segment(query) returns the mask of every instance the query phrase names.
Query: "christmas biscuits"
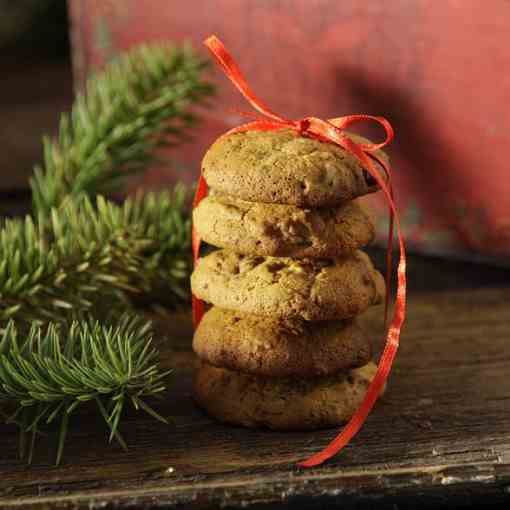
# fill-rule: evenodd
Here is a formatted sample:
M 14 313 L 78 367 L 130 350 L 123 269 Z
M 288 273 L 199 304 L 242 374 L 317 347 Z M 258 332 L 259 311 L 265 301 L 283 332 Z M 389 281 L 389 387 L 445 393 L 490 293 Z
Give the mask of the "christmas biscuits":
M 373 223 L 365 207 L 363 207 L 358 199 L 336 207 L 319 208 L 300 208 L 296 206 L 250 202 L 229 196 L 211 195 L 201 201 L 193 212 L 193 220 L 195 228 L 204 241 L 215 246 L 231 249 L 244 254 L 276 256 L 325 258 L 334 257 L 351 252 L 372 242 L 375 230 Z
M 295 131 L 286 129 L 275 131 L 248 131 L 220 137 L 207 152 L 203 160 L 202 169 L 204 177 L 209 187 L 222 194 L 234 196 L 248 201 L 296 205 L 304 207 L 314 207 L 335 206 L 352 199 L 378 190 L 378 186 L 372 176 L 365 171 L 354 156 L 337 145 L 299 136 Z M 355 135 L 349 135 L 357 143 L 367 143 L 370 141 Z M 385 160 L 386 156 L 380 151 L 375 152 L 378 157 Z
M 365 252 L 357 251 L 338 259 L 299 259 L 284 257 L 266 257 L 245 255 L 222 249 L 214 252 L 200 259 L 192 276 L 192 289 L 196 296 L 217 306 L 249 313 L 287 318 L 297 318 L 314 321 L 353 317 L 372 305 L 382 302 L 385 290 L 384 280 L 380 273 L 376 271 Z
M 250 427 L 261 426 L 282 430 L 316 428 L 339 425 L 349 419 L 361 403 L 376 368 L 370 361 L 370 342 L 357 325 L 356 316 L 371 306 L 382 302 L 385 294 L 384 279 L 361 248 L 372 241 L 374 229 L 371 219 L 355 198 L 377 190 L 375 182 L 352 155 L 336 145 L 301 136 L 291 129 L 272 131 L 247 131 L 222 136 L 209 150 L 204 158 L 202 170 L 210 192 L 194 211 L 194 225 L 199 237 L 220 249 L 198 259 L 191 281 L 193 294 L 212 305 L 195 332 L 193 347 L 202 361 L 195 387 L 197 401 L 207 412 L 221 421 Z M 355 141 L 363 144 L 367 141 L 353 135 Z M 387 159 L 379 151 L 378 158 Z
M 302 380 L 298 378 L 287 378 L 279 379 L 258 377 L 213 366 L 203 363 L 195 378 L 195 392 L 198 403 L 211 415 L 223 422 L 250 427 L 266 427 L 276 430 L 302 430 L 333 427 L 348 420 L 359 406 L 376 371 L 376 366 L 371 362 L 365 366 L 331 376 L 310 380 Z
M 341 371 L 365 365 L 370 360 L 371 352 L 370 341 L 354 320 L 312 322 L 300 320 L 288 320 L 242 313 L 213 306 L 204 316 L 194 335 L 193 349 L 201 359 L 212 365 L 263 377 L 287 377 L 310 378 L 335 374 Z

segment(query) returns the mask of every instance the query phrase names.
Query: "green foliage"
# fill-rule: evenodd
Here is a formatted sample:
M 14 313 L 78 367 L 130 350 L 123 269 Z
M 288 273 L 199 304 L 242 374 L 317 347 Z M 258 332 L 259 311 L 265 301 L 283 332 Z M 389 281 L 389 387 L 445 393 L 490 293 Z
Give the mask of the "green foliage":
M 67 326 L 60 323 L 49 323 L 45 328 L 33 324 L 25 336 L 17 331 L 13 321 L 9 321 L 0 339 L 0 401 L 7 405 L 14 404 L 15 412 L 6 420 L 18 424 L 21 429 L 20 452 L 31 462 L 36 438 L 41 429 L 55 421 L 60 421 L 57 454 L 57 464 L 61 459 L 70 415 L 80 406 L 87 403 L 95 403 L 110 429 L 110 441 L 115 437 L 124 449 L 126 445 L 117 428 L 125 406 L 129 402 L 137 409 L 142 409 L 161 421 L 167 422 L 144 401 L 145 396 L 160 394 L 165 388 L 163 380 L 170 372 L 160 373 L 157 363 L 157 352 L 151 345 L 150 325 L 133 316 L 123 315 L 115 326 L 105 326 L 91 319 L 70 322 Z M 25 448 L 27 435 L 31 436 L 29 448 Z
M 174 145 L 188 138 L 189 128 L 196 124 L 197 118 L 190 110 L 191 106 L 203 103 L 212 93 L 212 86 L 201 77 L 206 62 L 196 56 L 190 47 L 165 46 L 141 46 L 122 56 L 107 66 L 103 72 L 89 80 L 84 94 L 77 97 L 70 115 L 62 115 L 57 139 L 44 138 L 44 164 L 36 168 L 31 182 L 34 210 L 38 213 L 48 214 L 52 207 L 58 207 L 66 196 L 107 194 L 119 187 L 126 176 L 144 170 L 154 157 L 156 147 Z
M 173 305 L 187 300 L 190 268 L 190 222 L 186 209 L 186 192 L 181 186 L 172 192 L 139 194 L 119 206 L 98 196 L 95 204 L 85 196 L 78 200 L 66 200 L 59 209 L 52 209 L 48 219 L 41 217 L 37 223 L 30 217 L 7 220 L 0 236 L 0 325 L 9 319 L 25 323 L 67 320 L 69 314 L 89 310 L 100 299 L 121 300 L 125 304 L 132 294 L 149 292 L 163 281 Z
M 78 96 L 70 114 L 62 115 L 57 139 L 44 139 L 44 163 L 37 168 L 31 181 L 34 215 L 21 219 L 6 220 L 0 233 L 0 414 L 6 408 L 13 408 L 9 420 L 21 428 L 21 449 L 31 462 L 36 439 L 41 430 L 55 422 L 60 422 L 57 461 L 61 459 L 70 414 L 84 402 L 95 403 L 110 429 L 110 439 L 114 437 L 125 447 L 117 427 L 127 401 L 164 421 L 143 399 L 164 391 L 163 378 L 157 367 L 157 351 L 151 347 L 148 326 L 136 319 L 137 307 L 144 298 L 151 303 L 160 298 L 163 305 L 173 307 L 189 300 L 190 248 L 190 221 L 185 188 L 177 187 L 171 192 L 138 194 L 119 205 L 104 198 L 111 192 L 122 188 L 125 177 L 144 170 L 153 161 L 159 147 L 173 145 L 185 140 L 197 119 L 189 109 L 204 102 L 212 94 L 212 86 L 201 77 L 205 64 L 189 47 L 167 46 L 138 47 L 107 66 L 103 72 L 90 79 L 83 95 Z M 25 443 L 28 435 L 32 438 L 28 450 Z M 119 313 L 130 309 L 129 317 Z

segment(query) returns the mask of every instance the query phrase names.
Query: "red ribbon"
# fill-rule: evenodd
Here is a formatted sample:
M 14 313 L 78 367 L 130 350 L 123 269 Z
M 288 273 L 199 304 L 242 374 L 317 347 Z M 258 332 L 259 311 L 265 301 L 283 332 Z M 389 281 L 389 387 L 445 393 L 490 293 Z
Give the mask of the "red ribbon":
M 391 182 L 391 168 L 386 162 L 375 155 L 374 151 L 387 145 L 393 139 L 394 133 L 390 124 L 385 118 L 361 114 L 346 116 L 327 120 L 311 117 L 296 121 L 283 118 L 274 112 L 254 94 L 242 74 L 237 64 L 217 36 L 211 36 L 204 42 L 226 75 L 254 109 L 264 116 L 231 130 L 224 135 L 251 130 L 271 131 L 286 128 L 295 129 L 300 135 L 335 144 L 354 155 L 376 181 L 382 190 L 388 203 L 390 216 L 387 251 L 387 267 L 386 274 L 387 290 L 385 308 L 385 317 L 387 325 L 388 307 L 388 294 L 392 264 L 393 230 L 396 225 L 400 255 L 397 271 L 397 291 L 393 316 L 387 331 L 385 347 L 380 359 L 377 371 L 359 408 L 348 423 L 339 434 L 325 449 L 298 464 L 303 467 L 311 467 L 319 465 L 333 456 L 344 447 L 361 428 L 382 390 L 389 374 L 398 349 L 401 328 L 405 319 L 406 299 L 406 265 L 405 248 Z M 381 144 L 357 144 L 342 131 L 352 124 L 365 121 L 375 121 L 385 129 L 386 137 Z M 193 316 L 194 326 L 198 325 L 204 313 L 204 302 L 192 295 Z M 207 194 L 207 184 L 201 174 L 192 207 L 196 207 Z M 201 240 L 193 227 L 192 236 L 192 247 L 194 263 L 198 260 Z M 383 179 L 371 160 L 376 161 L 385 169 L 387 180 Z

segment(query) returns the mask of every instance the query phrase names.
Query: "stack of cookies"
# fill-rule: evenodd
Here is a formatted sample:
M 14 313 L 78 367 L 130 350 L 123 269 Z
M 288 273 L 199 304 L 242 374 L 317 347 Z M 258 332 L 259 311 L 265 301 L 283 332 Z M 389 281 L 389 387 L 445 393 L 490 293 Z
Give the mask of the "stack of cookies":
M 251 427 L 260 426 L 283 430 L 319 428 L 338 425 L 348 420 L 359 406 L 376 369 L 371 361 L 371 342 L 359 327 L 356 317 L 369 307 L 382 302 L 385 294 L 384 279 L 361 249 L 374 238 L 374 224 L 356 197 L 378 190 L 375 181 L 360 165 L 354 156 L 335 145 L 300 136 L 292 130 L 283 129 L 276 131 L 247 131 L 224 136 L 215 142 L 204 157 L 202 172 L 211 192 L 193 212 L 194 226 L 202 240 L 218 248 L 198 261 L 192 277 L 192 292 L 210 305 L 194 335 L 193 348 L 203 362 L 196 377 L 195 390 L 197 401 L 211 415 L 222 421 Z M 366 139 L 351 135 L 356 142 L 367 143 Z M 387 159 L 380 151 L 377 157 Z

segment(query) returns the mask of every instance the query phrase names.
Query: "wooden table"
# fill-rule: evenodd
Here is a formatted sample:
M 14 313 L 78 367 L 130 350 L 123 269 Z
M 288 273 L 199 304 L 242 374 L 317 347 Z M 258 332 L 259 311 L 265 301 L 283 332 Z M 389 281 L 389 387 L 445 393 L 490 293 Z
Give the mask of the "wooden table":
M 168 339 L 159 338 L 164 350 L 164 364 L 176 367 L 176 374 L 163 403 L 157 409 L 176 420 L 174 426 L 166 426 L 134 411 L 127 416 L 122 430 L 130 448 L 126 454 L 115 443 L 107 447 L 104 426 L 95 413 L 77 415 L 72 422 L 63 465 L 57 468 L 52 465 L 52 441 L 42 441 L 34 464 L 30 467 L 17 460 L 16 429 L 0 425 L 0 509 L 28 505 L 39 507 L 101 507 L 261 508 L 294 505 L 300 508 L 322 508 L 326 506 L 394 508 L 439 507 L 480 503 L 510 502 L 510 282 L 508 270 L 416 257 L 410 258 L 410 292 L 408 320 L 402 340 L 402 347 L 386 395 L 377 405 L 364 428 L 343 453 L 320 468 L 305 470 L 296 467 L 296 461 L 316 452 L 334 436 L 336 430 L 302 433 L 280 433 L 248 430 L 216 424 L 196 408 L 191 399 L 191 377 L 194 359 L 190 351 L 191 329 L 188 315 L 175 315 L 163 327 Z M 378 337 L 380 308 L 367 315 L 365 321 Z

